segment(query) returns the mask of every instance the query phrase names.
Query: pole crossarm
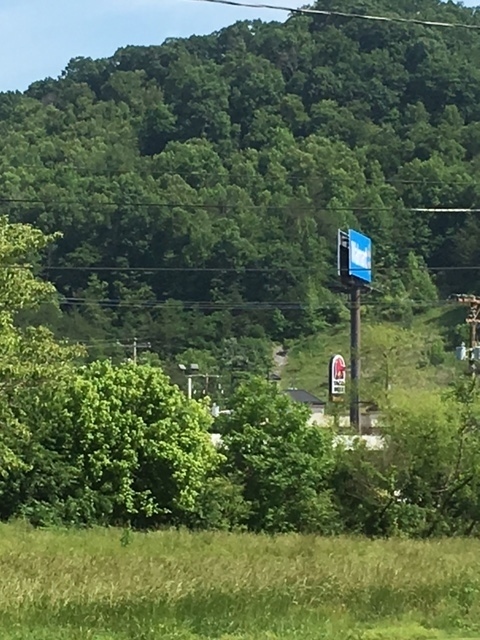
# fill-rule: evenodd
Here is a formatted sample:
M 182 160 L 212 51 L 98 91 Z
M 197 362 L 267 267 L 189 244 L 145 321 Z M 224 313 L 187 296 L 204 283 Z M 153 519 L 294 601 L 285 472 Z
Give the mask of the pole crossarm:
M 452 296 L 453 300 L 460 304 L 469 306 L 469 313 L 465 321 L 469 324 L 476 324 L 480 323 L 480 296 L 460 294 L 459 295 Z

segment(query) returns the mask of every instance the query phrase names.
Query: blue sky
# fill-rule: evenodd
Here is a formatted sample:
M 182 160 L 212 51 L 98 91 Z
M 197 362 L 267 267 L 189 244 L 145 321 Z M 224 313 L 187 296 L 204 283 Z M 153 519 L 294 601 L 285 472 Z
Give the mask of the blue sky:
M 283 20 L 286 12 L 231 7 L 198 2 L 194 0 L 0 0 L 0 91 L 26 89 L 31 82 L 50 76 L 57 77 L 70 59 L 77 56 L 104 57 L 112 55 L 117 48 L 131 44 L 161 44 L 165 38 L 209 33 L 241 19 Z M 285 5 L 298 7 L 307 4 L 307 0 L 269 0 L 269 4 Z M 466 1 L 467 5 L 476 3 Z
M 0 91 L 26 89 L 30 83 L 48 76 L 57 77 L 72 57 L 81 56 L 96 58 L 110 56 L 120 47 L 132 44 L 161 44 L 165 38 L 209 33 L 241 19 L 254 19 L 283 20 L 287 16 L 283 11 L 262 10 L 222 6 L 188 0 L 0 0 Z M 297 0 L 287 0 L 287 6 L 303 6 L 306 2 Z M 285 0 L 270 0 L 269 4 L 285 4 Z

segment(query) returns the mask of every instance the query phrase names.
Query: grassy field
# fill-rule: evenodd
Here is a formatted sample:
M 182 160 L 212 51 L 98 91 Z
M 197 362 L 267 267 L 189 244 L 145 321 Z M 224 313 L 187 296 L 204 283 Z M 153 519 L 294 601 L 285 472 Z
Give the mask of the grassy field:
M 381 541 L 318 538 L 292 535 L 275 538 L 264 536 L 174 532 L 127 535 L 117 530 L 67 531 L 32 531 L 20 525 L 0 526 L 0 639 L 58 640 L 62 639 L 131 640 L 163 639 L 284 640 L 388 640 L 456 638 L 480 638 L 480 541 L 449 540 L 423 543 L 397 540 Z

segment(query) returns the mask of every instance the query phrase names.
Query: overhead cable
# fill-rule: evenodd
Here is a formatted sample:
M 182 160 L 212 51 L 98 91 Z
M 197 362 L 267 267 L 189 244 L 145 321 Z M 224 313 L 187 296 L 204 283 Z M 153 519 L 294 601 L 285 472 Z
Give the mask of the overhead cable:
M 220 179 L 229 177 L 229 169 L 225 168 L 225 172 L 212 172 L 203 170 L 195 171 L 152 171 L 147 167 L 112 170 L 114 169 L 94 170 L 84 165 L 67 164 L 63 162 L 54 162 L 47 165 L 32 164 L 8 165 L 0 166 L 0 170 L 18 170 L 22 169 L 53 170 L 61 169 L 79 172 L 84 172 L 86 178 L 105 176 L 136 176 L 146 174 L 150 177 L 174 177 L 178 176 L 182 178 L 216 178 Z M 368 184 L 389 185 L 424 185 L 455 186 L 471 186 L 475 184 L 474 176 L 467 176 L 471 179 L 453 180 L 449 181 L 424 178 L 408 178 L 392 177 L 381 180 L 365 177 L 364 182 Z M 304 182 L 315 177 L 290 174 L 286 180 L 288 182 Z M 234 181 L 231 185 L 237 185 Z
M 236 268 L 228 267 L 117 267 L 75 266 L 70 267 L 66 266 L 62 266 L 54 267 L 46 266 L 41 269 L 43 273 L 51 271 L 60 272 L 78 271 L 87 273 L 94 272 L 102 272 L 141 273 L 150 274 L 167 272 L 190 273 L 231 273 L 239 275 L 246 273 L 278 273 L 280 272 L 291 273 L 314 271 L 316 267 L 314 264 L 310 268 L 307 266 L 277 267 L 240 267 Z M 480 265 L 435 265 L 431 266 L 425 265 L 423 268 L 427 271 L 437 272 L 450 271 L 475 271 L 480 270 Z M 0 269 L 30 269 L 30 266 L 18 265 L 10 265 L 6 266 L 0 265 Z M 375 273 L 391 273 L 388 268 L 375 269 Z
M 194 1 L 207 2 L 215 4 L 227 5 L 259 9 L 265 9 L 285 11 L 293 14 L 306 15 L 319 15 L 352 19 L 360 19 L 388 23 L 399 23 L 426 26 L 430 27 L 453 28 L 459 28 L 473 30 L 480 30 L 480 25 L 475 25 L 463 23 L 453 23 L 436 21 L 432 21 L 416 18 L 404 18 L 397 16 L 381 16 L 365 14 L 343 12 L 335 10 L 326 10 L 307 8 L 299 8 L 258 3 L 245 2 L 238 0 L 196 0 Z
M 92 299 L 71 297 L 60 302 L 60 306 L 97 306 L 101 308 L 121 310 L 122 308 L 153 309 L 169 308 L 174 302 L 184 310 L 201 311 L 223 311 L 227 310 L 268 311 L 277 309 L 284 310 L 295 310 L 299 311 L 313 308 L 308 301 L 255 301 L 229 302 L 197 301 L 175 300 L 171 301 L 152 300 L 122 301 L 118 299 Z M 407 298 L 403 301 L 431 308 L 455 304 L 451 299 L 445 299 L 433 301 L 427 301 Z M 367 307 L 383 307 L 388 306 L 383 300 L 367 300 L 361 304 Z M 345 301 L 345 306 L 349 307 L 349 302 Z M 318 309 L 322 305 L 317 305 Z
M 117 207 L 132 207 L 145 208 L 152 207 L 173 209 L 180 208 L 186 209 L 219 210 L 226 211 L 237 208 L 244 210 L 278 211 L 289 210 L 296 212 L 302 211 L 321 212 L 347 211 L 384 212 L 393 211 L 400 206 L 403 210 L 418 213 L 480 213 L 480 208 L 439 208 L 409 207 L 400 202 L 395 206 L 376 207 L 351 205 L 347 206 L 317 206 L 313 204 L 307 206 L 291 204 L 285 205 L 249 205 L 242 203 L 189 204 L 178 202 L 141 202 L 91 201 L 67 200 L 49 200 L 33 198 L 0 198 L 0 204 L 11 205 L 19 204 L 26 205 L 62 206 Z
M 96 266 L 92 265 L 78 266 L 60 266 L 17 264 L 0 264 L 0 272 L 6 270 L 31 270 L 37 268 L 39 274 L 49 275 L 51 272 L 60 273 L 70 272 L 91 273 L 138 273 L 148 275 L 163 273 L 190 273 L 194 274 L 205 273 L 217 274 L 230 273 L 240 276 L 250 273 L 264 273 L 268 274 L 287 273 L 294 274 L 298 273 L 315 272 L 317 265 L 265 267 L 184 267 L 140 267 L 118 266 Z M 480 271 L 480 265 L 434 265 L 430 266 L 427 264 L 422 267 L 425 271 L 434 272 L 465 271 Z M 375 268 L 375 274 L 388 274 L 392 271 L 387 267 Z

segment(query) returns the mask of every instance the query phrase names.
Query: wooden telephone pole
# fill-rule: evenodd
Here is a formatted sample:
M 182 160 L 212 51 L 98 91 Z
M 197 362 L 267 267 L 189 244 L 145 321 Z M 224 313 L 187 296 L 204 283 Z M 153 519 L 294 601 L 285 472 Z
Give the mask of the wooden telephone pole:
M 474 376 L 476 369 L 474 354 L 474 350 L 478 345 L 477 336 L 478 338 L 478 326 L 480 323 L 480 297 L 473 295 L 462 295 L 452 295 L 452 299 L 458 303 L 469 307 L 469 312 L 465 321 L 470 326 L 469 339 L 469 363 L 470 373 Z
M 138 357 L 138 353 L 139 349 L 147 349 L 151 348 L 151 342 L 138 342 L 136 336 L 133 340 L 134 343 L 126 344 L 119 342 L 117 344 L 127 349 L 132 349 L 133 362 L 137 365 Z

